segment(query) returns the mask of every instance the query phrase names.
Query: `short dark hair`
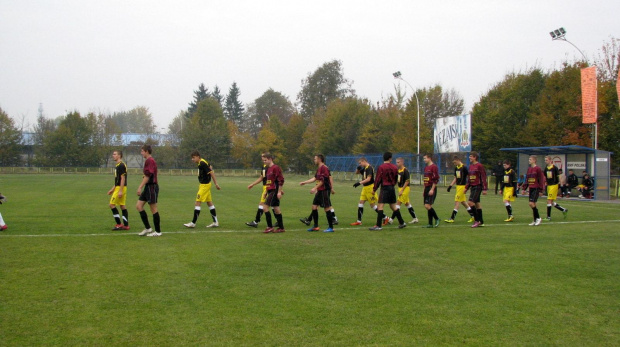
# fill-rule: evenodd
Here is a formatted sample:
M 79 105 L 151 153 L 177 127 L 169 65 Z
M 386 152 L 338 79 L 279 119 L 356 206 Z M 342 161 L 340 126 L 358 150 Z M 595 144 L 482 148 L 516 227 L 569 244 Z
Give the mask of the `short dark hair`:
M 120 150 L 114 150 L 116 151 L 112 151 L 118 153 L 122 159 L 123 155 L 123 152 Z
M 453 159 L 453 161 L 455 160 L 462 161 L 460 157 L 461 156 L 455 155 L 454 155 L 452 159 Z
M 264 153 L 260 156 L 265 158 L 267 159 L 272 160 L 274 159 L 272 158 L 274 158 L 272 154 L 268 152 Z
M 142 150 L 149 153 L 150 154 L 152 154 L 152 149 L 151 145 L 146 144 L 142 146 L 141 149 Z
M 193 150 L 191 153 L 191 157 L 200 157 L 200 154 L 198 150 Z
M 390 160 L 392 157 L 392 153 L 388 151 L 383 154 L 383 160 L 386 161 Z
M 324 162 L 325 164 L 325 156 L 322 154 L 316 154 L 315 156 L 319 158 L 323 164 Z
M 367 159 L 365 157 L 361 157 L 358 159 L 358 163 L 359 161 L 363 161 L 367 162 Z
M 479 158 L 479 154 L 477 152 L 473 151 L 471 153 L 470 151 L 470 156 L 473 156 L 477 161 Z
M 432 161 L 433 157 L 433 154 L 427 153 L 423 155 L 423 156 L 431 159 Z
M 503 164 L 507 165 L 511 165 L 511 164 L 510 160 L 504 160 Z

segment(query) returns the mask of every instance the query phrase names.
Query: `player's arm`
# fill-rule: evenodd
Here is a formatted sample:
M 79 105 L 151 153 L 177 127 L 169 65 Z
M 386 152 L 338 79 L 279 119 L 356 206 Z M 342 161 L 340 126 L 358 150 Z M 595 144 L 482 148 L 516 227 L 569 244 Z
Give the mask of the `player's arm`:
M 260 177 L 249 185 L 248 184 L 248 189 L 250 189 L 254 186 L 258 184 L 263 181 L 263 176 L 261 175 Z
M 148 182 L 150 178 L 150 175 L 144 174 L 141 182 L 137 190 L 137 195 L 140 196 L 142 191 L 144 187 Z
M 300 181 L 300 186 L 302 186 L 306 184 L 312 183 L 316 181 L 316 177 L 312 177 L 311 179 L 301 182 Z
M 329 177 L 331 190 L 331 194 L 336 194 L 334 188 L 333 177 L 330 175 Z
M 216 178 L 216 176 L 212 167 L 213 166 L 209 166 L 211 170 L 209 173 L 210 174 L 213 181 L 217 190 L 221 190 L 220 186 L 218 184 Z
M 124 174 L 122 175 L 121 176 L 120 183 L 120 187 L 117 195 L 118 197 L 122 197 L 123 193 L 123 188 L 125 185 L 126 175 Z

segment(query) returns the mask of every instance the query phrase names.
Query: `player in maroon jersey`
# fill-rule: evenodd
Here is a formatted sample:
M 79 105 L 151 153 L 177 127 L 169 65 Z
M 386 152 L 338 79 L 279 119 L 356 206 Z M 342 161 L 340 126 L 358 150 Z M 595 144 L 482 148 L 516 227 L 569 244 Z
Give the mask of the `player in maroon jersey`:
M 278 233 L 285 232 L 282 215 L 280 207 L 280 200 L 283 193 L 282 189 L 284 183 L 284 179 L 281 168 L 273 162 L 273 156 L 269 153 L 263 153 L 262 158 L 263 164 L 267 166 L 266 179 L 266 193 L 265 206 L 266 204 L 265 218 L 267 223 L 267 227 L 264 231 L 264 233 Z M 274 230 L 271 217 L 270 208 L 272 208 L 279 227 Z
M 423 159 L 426 165 L 424 169 L 424 191 L 423 196 L 425 209 L 426 207 L 429 222 L 426 228 L 433 228 L 439 226 L 439 218 L 434 209 L 433 206 L 437 193 L 436 187 L 439 181 L 439 173 L 437 165 L 432 162 L 432 154 L 424 154 Z
M 537 166 L 537 156 L 531 155 L 528 160 L 530 166 L 527 171 L 525 183 L 522 185 L 523 195 L 529 187 L 529 206 L 532 208 L 534 221 L 528 225 L 532 226 L 536 226 L 540 225 L 542 220 L 540 216 L 537 208 L 536 203 L 541 192 L 544 188 L 545 178 L 543 171 L 540 167 Z
M 480 195 L 486 195 L 488 190 L 486 172 L 484 166 L 478 162 L 479 156 L 477 152 L 471 152 L 469 156 L 470 161 L 470 165 L 468 169 L 468 181 L 465 188 L 465 191 L 470 190 L 470 194 L 468 204 L 471 208 L 475 221 L 471 227 L 474 228 L 484 225 L 482 210 L 480 202 Z
M 377 172 L 373 189 L 373 195 L 380 186 L 381 190 L 379 195 L 377 213 L 378 213 L 376 226 L 369 228 L 369 230 L 381 230 L 382 222 L 385 216 L 383 212 L 384 204 L 388 204 L 394 213 L 399 222 L 399 228 L 404 228 L 406 225 L 396 204 L 397 200 L 394 186 L 398 183 L 398 167 L 391 163 L 392 157 L 392 152 L 385 152 L 383 156 L 384 163 L 379 166 Z
M 157 175 L 157 164 L 151 155 L 152 149 L 150 145 L 143 145 L 141 149 L 141 154 L 145 160 L 143 171 L 143 178 L 137 190 L 137 194 L 139 197 L 136 207 L 139 213 L 145 227 L 146 228 L 137 235 L 150 237 L 157 236 L 161 236 L 160 219 L 157 206 L 159 190 Z M 153 216 L 154 227 L 155 231 L 152 230 L 146 213 L 143 206 L 148 203 Z
M 311 227 L 307 231 L 319 231 L 318 220 L 318 206 L 324 208 L 328 223 L 328 228 L 323 231 L 326 232 L 334 232 L 333 226 L 334 220 L 334 216 L 332 210 L 330 195 L 332 182 L 330 173 L 328 167 L 324 164 L 325 158 L 321 153 L 314 156 L 314 162 L 317 166 L 317 170 L 314 177 L 306 181 L 300 182 L 301 186 L 311 183 L 316 182 L 316 185 L 310 191 L 311 194 L 315 194 L 312 206 L 312 211 L 311 215 L 315 225 Z

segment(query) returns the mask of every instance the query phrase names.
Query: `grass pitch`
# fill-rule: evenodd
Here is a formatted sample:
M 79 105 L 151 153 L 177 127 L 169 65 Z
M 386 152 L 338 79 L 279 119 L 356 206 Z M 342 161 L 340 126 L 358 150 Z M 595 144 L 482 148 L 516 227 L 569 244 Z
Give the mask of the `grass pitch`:
M 253 178 L 218 177 L 222 191 L 212 191 L 221 227 L 212 231 L 203 227 L 212 220 L 204 207 L 196 229 L 186 229 L 181 225 L 191 220 L 197 184 L 196 177 L 161 176 L 160 211 L 164 236 L 155 239 L 136 236 L 143 226 L 135 209 L 138 176 L 129 176 L 130 232 L 111 231 L 114 221 L 107 205 L 113 178 L 107 175 L 1 175 L 0 187 L 9 200 L 0 210 L 10 229 L 0 233 L 0 346 L 47 345 L 262 345 L 277 346 L 318 345 L 568 345 L 617 346 L 620 342 L 620 238 L 618 233 L 620 205 L 579 201 L 559 201 L 570 210 L 567 221 L 554 208 L 552 221 L 537 227 L 526 226 L 532 219 L 526 198 L 519 197 L 514 204 L 515 223 L 503 223 L 507 215 L 498 195 L 482 197 L 486 228 L 470 229 L 465 211 L 459 213 L 456 223 L 429 230 L 413 224 L 399 231 L 395 225 L 374 233 L 366 229 L 374 224 L 375 215 L 367 206 L 363 226 L 353 228 L 360 190 L 351 187 L 351 182 L 337 182 L 333 201 L 340 223 L 333 234 L 309 233 L 297 219 L 309 215 L 312 198 L 308 186 L 297 186 L 305 177 L 287 176 L 282 204 L 286 234 L 264 234 L 243 224 L 255 216 L 261 187 L 246 190 Z M 435 207 L 442 220 L 448 218 L 453 206 L 453 194 L 441 189 Z M 413 187 L 411 198 L 422 224 L 427 224 L 420 187 Z M 326 228 L 325 213 L 320 212 L 321 227 Z M 543 215 L 546 204 L 541 200 L 538 207 Z M 403 209 L 405 220 L 411 219 Z

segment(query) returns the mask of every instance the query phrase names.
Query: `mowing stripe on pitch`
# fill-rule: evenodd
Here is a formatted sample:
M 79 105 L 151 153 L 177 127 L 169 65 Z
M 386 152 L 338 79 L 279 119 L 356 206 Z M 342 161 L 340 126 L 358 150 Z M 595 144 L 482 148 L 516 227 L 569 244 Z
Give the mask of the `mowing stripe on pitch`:
M 136 232 L 124 232 L 120 233 L 116 232 L 102 233 L 78 234 L 33 234 L 13 235 L 3 232 L 0 236 L 0 238 L 41 237 L 89 237 L 112 236 L 138 236 Z M 263 233 L 260 229 L 256 230 L 251 229 L 245 230 L 215 229 L 207 230 L 193 230 L 173 231 L 163 232 L 163 235 L 172 234 L 197 234 L 220 233 L 254 233 L 259 234 Z M 584 221 L 561 221 L 545 222 L 543 219 L 543 223 L 537 227 L 570 224 L 612 223 L 620 222 L 620 220 L 606 220 Z M 493 227 L 505 227 L 526 226 L 531 222 L 529 221 L 517 223 L 513 222 L 508 222 L 497 224 L 486 224 L 481 228 L 476 228 L 479 230 L 491 229 Z M 434 231 L 439 231 L 442 229 L 462 229 L 464 230 L 471 229 L 471 224 L 464 222 L 461 224 L 457 223 L 451 224 L 442 223 L 439 228 L 433 228 Z M 399 229 L 395 226 L 385 228 L 381 231 L 411 231 L 421 229 L 427 230 L 421 224 L 416 225 L 409 225 L 403 229 Z M 336 229 L 336 233 L 339 231 L 368 231 L 368 227 L 342 227 Z M 287 229 L 287 232 L 292 232 L 307 231 L 303 228 L 301 229 Z M 312 233 L 323 234 L 322 230 Z M 532 228 L 534 231 L 536 228 Z

